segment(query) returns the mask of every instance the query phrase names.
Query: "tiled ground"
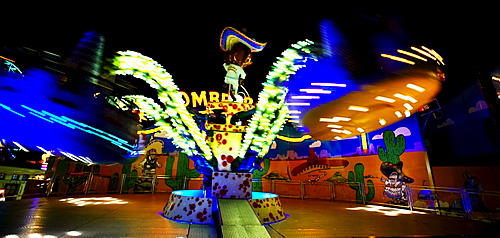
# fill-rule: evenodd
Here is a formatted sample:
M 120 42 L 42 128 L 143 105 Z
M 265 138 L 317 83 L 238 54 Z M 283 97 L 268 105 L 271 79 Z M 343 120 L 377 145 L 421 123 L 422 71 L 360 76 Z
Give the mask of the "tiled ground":
M 14 234 L 23 237 L 36 233 L 43 237 L 70 237 L 70 231 L 79 232 L 79 237 L 216 237 L 215 229 L 209 226 L 193 225 L 171 221 L 166 219 L 159 214 L 169 197 L 170 193 L 158 193 L 154 194 L 120 194 L 100 195 L 94 197 L 114 197 L 126 202 L 126 204 L 103 204 L 79 206 L 60 200 L 66 197 L 45 197 L 15 201 L 0 202 L 0 237 Z M 432 214 L 399 214 L 391 213 L 387 215 L 376 211 L 376 207 L 358 205 L 353 203 L 308 199 L 304 200 L 288 198 L 281 198 L 284 210 L 289 216 L 285 221 L 272 224 L 266 227 L 272 237 L 380 237 L 429 236 L 478 236 L 499 233 L 498 224 Z M 362 207 L 369 210 L 349 210 L 349 208 Z

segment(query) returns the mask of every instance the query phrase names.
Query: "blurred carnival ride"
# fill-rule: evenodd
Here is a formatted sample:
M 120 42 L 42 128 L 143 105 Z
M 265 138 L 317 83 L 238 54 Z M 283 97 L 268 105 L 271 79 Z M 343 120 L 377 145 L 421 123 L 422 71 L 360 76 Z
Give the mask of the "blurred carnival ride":
M 3 155 L 1 160 L 15 160 L 16 154 L 23 153 L 43 153 L 45 158 L 52 156 L 58 156 L 65 157 L 80 163 L 89 164 L 99 163 L 104 164 L 127 163 L 134 161 L 138 156 L 134 154 L 138 149 L 133 147 L 138 135 L 139 116 L 130 110 L 122 110 L 106 96 L 97 92 L 106 91 L 106 85 L 99 85 L 103 80 L 99 77 L 98 72 L 101 66 L 101 60 L 103 37 L 96 32 L 87 32 L 68 59 L 46 51 L 39 51 L 25 47 L 4 47 L 0 59 L 4 66 L 0 73 L 0 116 L 3 127 L 0 133 L 0 149 Z M 10 150 L 15 152 L 4 155 Z
M 399 67 L 400 71 L 388 73 L 367 83 L 351 77 L 342 65 L 343 59 L 341 54 L 336 55 L 335 51 L 341 51 L 334 45 L 329 44 L 330 56 L 326 55 L 324 48 L 311 41 L 300 41 L 284 52 L 278 60 L 269 74 L 255 106 L 243 103 L 244 91 L 239 94 L 240 82 L 245 77 L 244 66 L 251 64 L 252 52 L 261 51 L 266 44 L 254 41 L 234 28 L 228 27 L 223 30 L 220 43 L 223 51 L 227 73 L 225 83 L 229 84 L 231 100 L 224 102 L 209 102 L 203 122 L 199 125 L 184 105 L 177 87 L 170 76 L 161 66 L 151 59 L 136 52 L 119 52 L 115 62 L 119 74 L 131 74 L 145 80 L 158 90 L 159 99 L 165 105 L 159 105 L 151 99 L 140 96 L 132 96 L 126 97 L 140 107 L 143 112 L 156 120 L 158 130 L 164 130 L 176 145 L 193 160 L 198 171 L 204 175 L 204 191 L 199 193 L 207 197 L 215 198 L 252 199 L 252 194 L 247 179 L 260 165 L 270 146 L 283 126 L 287 118 L 299 128 L 316 140 L 338 140 L 373 131 L 408 117 L 434 98 L 440 90 L 444 76 L 438 67 L 443 64 L 442 58 L 434 51 L 425 47 L 411 47 L 412 52 L 401 50 L 396 51 L 400 56 L 381 54 L 382 60 L 405 64 L 410 67 Z M 183 196 L 180 190 L 164 209 L 164 215 L 170 218 L 193 222 L 203 222 L 187 209 L 181 210 L 173 208 L 186 206 L 177 202 Z M 331 33 L 325 33 L 330 37 L 337 37 L 330 31 L 336 31 L 333 25 L 325 25 Z M 242 180 L 235 179 L 234 174 Z M 294 76 L 299 71 L 298 77 Z
M 151 118 L 156 124 L 142 133 L 154 133 L 163 131 L 176 147 L 192 159 L 196 168 L 204 177 L 203 190 L 174 192 L 163 210 L 163 215 L 171 219 L 204 224 L 217 223 L 211 213 L 229 206 L 223 199 L 243 201 L 251 204 L 261 224 L 278 221 L 285 218 L 278 196 L 274 194 L 252 192 L 251 185 L 252 172 L 261 169 L 262 160 L 287 120 L 314 140 L 339 140 L 373 131 L 408 117 L 433 99 L 440 90 L 444 75 L 439 68 L 444 65 L 442 57 L 431 49 L 424 47 L 412 47 L 378 55 L 380 64 L 384 67 L 393 69 L 368 80 L 354 77 L 346 68 L 341 35 L 331 21 L 321 22 L 323 40 L 321 44 L 307 40 L 298 42 L 282 53 L 267 76 L 255 105 L 242 101 L 248 94 L 241 84 L 246 75 L 244 67 L 252 63 L 252 53 L 262 51 L 267 44 L 255 41 L 233 27 L 224 28 L 220 38 L 220 46 L 224 53 L 224 67 L 227 72 L 224 81 L 229 87 L 230 100 L 222 102 L 209 102 L 204 113 L 193 111 L 185 106 L 180 92 L 171 75 L 157 62 L 151 58 L 132 51 L 119 51 L 113 60 L 114 72 L 119 75 L 129 75 L 142 80 L 157 91 L 157 98 L 135 95 L 116 97 L 101 101 L 79 98 L 79 102 L 86 101 L 85 115 L 95 115 L 93 123 L 112 112 L 118 113 L 139 110 L 141 115 Z M 110 133 L 86 123 L 88 118 L 76 119 L 68 108 L 68 104 L 57 102 L 46 94 L 68 94 L 64 90 L 53 92 L 37 92 L 36 100 L 32 88 L 50 76 L 26 73 L 24 77 L 13 77 L 9 73 L 1 83 L 2 100 L 0 105 L 3 119 L 24 126 L 7 131 L 11 140 L 70 157 L 81 158 L 83 162 L 92 163 L 90 151 L 102 149 L 104 139 L 121 152 L 115 154 L 138 156 L 141 148 L 135 148 L 132 144 L 134 131 Z M 71 133 L 82 130 L 93 137 L 78 139 L 81 135 Z M 52 100 L 50 110 L 41 104 Z M 57 88 L 56 81 L 50 80 L 51 84 L 48 88 Z M 83 145 L 84 149 L 72 148 L 74 144 Z M 30 87 L 17 87 L 29 83 Z M 104 114 L 89 113 L 95 110 Z M 82 97 L 77 94 L 68 97 Z M 268 207 L 266 211 L 256 210 Z M 125 127 L 115 127 L 122 131 Z

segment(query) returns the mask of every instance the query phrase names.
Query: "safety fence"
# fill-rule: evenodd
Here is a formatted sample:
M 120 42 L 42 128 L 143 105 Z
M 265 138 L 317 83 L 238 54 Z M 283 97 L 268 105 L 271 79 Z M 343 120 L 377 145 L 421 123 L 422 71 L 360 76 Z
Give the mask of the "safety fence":
M 263 187 L 269 189 L 268 191 L 280 195 L 280 197 L 287 197 L 305 199 L 326 199 L 332 201 L 342 201 L 353 202 L 361 204 L 375 204 L 406 208 L 412 210 L 417 210 L 431 212 L 442 215 L 456 216 L 479 220 L 490 221 L 500 221 L 500 191 L 471 191 L 466 189 L 446 187 L 422 186 L 406 185 L 401 187 L 399 196 L 394 196 L 394 188 L 389 188 L 383 185 L 368 185 L 360 183 L 317 182 L 312 184 L 308 182 L 300 181 L 278 181 L 272 180 L 267 182 L 269 185 Z
M 262 191 L 274 193 L 284 198 L 311 199 L 320 199 L 332 201 L 343 201 L 361 204 L 374 204 L 399 207 L 415 210 L 431 212 L 442 215 L 456 216 L 485 221 L 500 221 L 500 191 L 474 191 L 458 188 L 408 185 L 395 188 L 383 184 L 345 183 L 321 181 L 317 182 L 257 179 L 253 179 L 254 187 L 261 187 Z M 202 178 L 171 177 L 165 176 L 136 176 L 129 174 L 117 175 L 106 175 L 89 173 L 84 175 L 69 174 L 62 178 L 51 180 L 47 187 L 47 196 L 53 195 L 62 196 L 77 194 L 109 194 L 170 192 L 174 190 L 189 189 L 202 189 Z

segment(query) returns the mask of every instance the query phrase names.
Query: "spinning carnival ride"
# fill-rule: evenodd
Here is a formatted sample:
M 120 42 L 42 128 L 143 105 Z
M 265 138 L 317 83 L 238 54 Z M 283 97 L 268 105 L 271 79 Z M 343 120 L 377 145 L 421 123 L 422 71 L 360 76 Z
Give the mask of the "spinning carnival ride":
M 341 47 L 333 40 L 339 33 L 331 23 L 325 22 L 324 41 L 322 46 L 311 41 L 301 41 L 284 51 L 267 76 L 256 105 L 245 103 L 241 100 L 247 91 L 239 84 L 246 77 L 243 68 L 251 63 L 252 53 L 263 50 L 266 44 L 257 42 L 232 27 L 225 28 L 221 35 L 220 45 L 224 53 L 226 74 L 224 82 L 228 84 L 232 100 L 225 102 L 210 102 L 207 106 L 206 114 L 200 114 L 186 108 L 180 92 L 169 73 L 154 60 L 137 52 L 119 51 L 113 61 L 116 74 L 130 75 L 143 80 L 158 92 L 158 100 L 140 95 L 124 96 L 115 101 L 119 109 L 127 112 L 137 108 L 156 123 L 150 132 L 164 131 L 173 144 L 194 161 L 197 170 L 204 175 L 204 190 L 186 190 L 174 191 L 163 211 L 163 215 L 171 219 L 195 223 L 210 224 L 217 222 L 210 215 L 224 204 L 224 199 L 235 199 L 250 204 L 261 224 L 278 221 L 286 218 L 276 194 L 251 192 L 252 172 L 259 168 L 263 158 L 287 120 L 295 125 L 300 131 L 316 140 L 338 140 L 373 131 L 408 117 L 433 99 L 441 89 L 441 83 L 444 77 L 439 68 L 443 63 L 442 58 L 434 51 L 425 47 L 412 47 L 408 50 L 400 49 L 394 52 L 387 52 L 379 56 L 381 64 L 398 64 L 398 70 L 370 80 L 369 84 L 350 75 L 343 64 L 345 60 L 339 52 Z M 57 115 L 44 110 L 35 110 L 30 101 L 18 95 L 16 107 L 1 102 L 3 118 L 14 121 L 26 114 L 41 118 L 44 123 L 49 122 L 57 133 L 56 124 L 81 130 L 105 140 L 133 157 L 140 154 L 132 147 L 129 136 L 127 140 L 74 120 L 66 115 Z M 74 150 L 63 155 L 89 159 L 84 150 Z M 17 93 L 10 91 L 1 93 L 14 97 Z M 58 147 L 52 143 L 39 148 Z M 89 142 L 88 148 L 100 146 Z M 22 141 L 26 137 L 18 136 L 13 138 Z M 36 138 L 42 138 L 44 133 L 38 133 Z M 56 139 L 58 134 L 49 137 Z
M 271 194 L 252 194 L 249 179 L 253 171 L 259 168 L 263 158 L 287 119 L 315 140 L 338 140 L 373 131 L 408 117 L 433 99 L 440 90 L 444 76 L 438 67 L 443 64 L 442 58 L 434 51 L 425 47 L 412 47 L 411 51 L 399 50 L 397 55 L 381 54 L 382 60 L 398 63 L 409 67 L 400 67 L 400 71 L 374 80 L 369 84 L 363 84 L 351 77 L 342 66 L 342 58 L 325 56 L 318 45 L 310 41 L 300 41 L 283 53 L 269 74 L 255 106 L 242 102 L 239 82 L 245 75 L 243 68 L 251 62 L 251 53 L 262 50 L 265 44 L 254 41 L 235 29 L 228 27 L 221 34 L 221 47 L 225 52 L 226 83 L 230 85 L 230 90 L 233 100 L 226 102 L 212 102 L 208 104 L 204 123 L 197 124 L 184 105 L 179 92 L 170 75 L 153 60 L 134 52 L 119 52 L 115 62 L 118 74 L 130 74 L 143 79 L 158 90 L 159 99 L 164 105 L 158 105 L 151 99 L 140 96 L 127 96 L 146 114 L 155 119 L 159 130 L 165 130 L 168 138 L 194 161 L 198 171 L 204 175 L 204 191 L 195 192 L 175 191 L 163 212 L 164 216 L 178 220 L 202 223 L 212 223 L 210 215 L 195 216 L 200 212 L 213 209 L 211 205 L 217 203 L 211 199 L 219 198 L 271 200 L 279 204 L 278 196 Z M 273 220 L 268 217 L 258 217 L 262 223 L 285 219 L 280 205 L 273 204 L 275 210 L 267 213 L 257 212 L 255 214 L 272 214 Z M 191 212 L 182 202 L 183 196 L 207 199 Z M 292 76 L 300 69 L 300 77 Z M 250 120 L 239 120 L 251 116 Z M 337 50 L 334 44 L 330 49 Z
M 265 44 L 255 42 L 233 28 L 225 28 L 221 37 L 221 48 L 227 52 L 225 66 L 228 72 L 225 80 L 231 87 L 232 96 L 235 100 L 227 102 L 213 102 L 208 104 L 206 119 L 203 125 L 198 125 L 185 107 L 181 95 L 169 74 L 156 62 L 150 58 L 135 52 L 119 52 L 115 59 L 116 73 L 133 75 L 144 80 L 158 90 L 158 98 L 164 105 L 156 104 L 153 99 L 140 96 L 126 96 L 125 98 L 138 105 L 141 111 L 155 120 L 158 130 L 164 130 L 168 138 L 194 161 L 198 171 L 204 175 L 204 191 L 197 192 L 208 202 L 200 202 L 200 207 L 196 206 L 193 210 L 199 209 L 212 211 L 213 198 L 246 199 L 257 199 L 256 203 L 272 203 L 272 206 L 264 206 L 265 212 L 260 212 L 259 220 L 263 223 L 274 222 L 285 218 L 278 197 L 273 194 L 251 192 L 251 177 L 253 171 L 260 168 L 261 160 L 267 152 L 286 120 L 287 110 L 285 99 L 287 90 L 283 83 L 310 59 L 315 59 L 308 48 L 313 43 L 308 41 L 299 42 L 285 52 L 273 71 L 268 76 L 258 102 L 255 106 L 238 100 L 239 77 L 245 72 L 241 69 L 251 61 L 251 52 L 261 50 Z M 193 192 L 175 191 L 163 212 L 164 216 L 178 220 L 201 223 L 213 223 L 210 213 L 205 216 L 186 208 L 187 204 L 180 204 L 191 200 L 184 198 L 201 199 L 197 196 L 192 196 Z M 263 208 L 260 204 L 254 209 Z M 252 115 L 249 121 L 244 119 Z

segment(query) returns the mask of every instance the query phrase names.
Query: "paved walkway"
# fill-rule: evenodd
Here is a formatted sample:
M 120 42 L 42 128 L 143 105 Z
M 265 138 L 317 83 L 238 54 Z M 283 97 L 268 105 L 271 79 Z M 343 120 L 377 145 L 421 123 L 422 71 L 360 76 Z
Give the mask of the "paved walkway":
M 147 237 L 217 237 L 214 227 L 175 222 L 164 218 L 160 214 L 169 197 L 170 193 L 158 193 L 154 194 L 116 194 L 85 196 L 87 202 L 101 202 L 101 204 L 87 204 L 83 206 L 77 206 L 73 200 L 60 201 L 68 197 L 45 197 L 12 201 L 0 202 L 0 236 L 15 235 L 19 237 L 26 237 L 30 234 L 38 234 L 42 237 Z M 381 210 L 375 206 L 365 206 L 352 203 L 310 199 L 303 200 L 290 198 L 280 198 L 285 211 L 289 216 L 286 220 L 266 226 L 271 237 L 404 237 L 427 236 L 454 236 L 458 237 L 485 236 L 499 233 L 498 224 L 432 214 L 401 214 L 385 209 Z M 102 197 L 113 197 L 121 201 L 115 201 L 102 200 Z M 100 197 L 94 201 L 89 197 Z

